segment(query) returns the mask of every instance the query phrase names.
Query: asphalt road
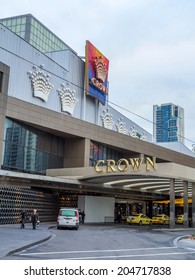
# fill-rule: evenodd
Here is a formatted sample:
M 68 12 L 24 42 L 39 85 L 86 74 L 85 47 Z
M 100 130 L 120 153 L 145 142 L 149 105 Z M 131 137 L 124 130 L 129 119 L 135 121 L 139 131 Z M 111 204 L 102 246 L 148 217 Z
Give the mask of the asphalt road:
M 66 260 L 64 259 L 73 260 L 195 260 L 195 248 L 184 248 L 178 247 L 174 241 L 180 236 L 191 234 L 191 230 L 183 232 L 181 231 L 172 231 L 165 228 L 159 229 L 151 228 L 148 226 L 134 226 L 124 225 L 81 225 L 78 231 L 69 229 L 58 230 L 55 227 L 51 229 L 52 237 L 46 242 L 17 253 L 13 255 L 4 257 L 3 260 L 49 260 L 53 259 Z

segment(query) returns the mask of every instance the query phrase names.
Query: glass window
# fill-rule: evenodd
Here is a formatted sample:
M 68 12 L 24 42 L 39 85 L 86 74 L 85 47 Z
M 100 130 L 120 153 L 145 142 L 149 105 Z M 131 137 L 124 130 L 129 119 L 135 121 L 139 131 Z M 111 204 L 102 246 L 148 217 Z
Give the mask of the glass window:
M 75 217 L 77 212 L 74 210 L 68 209 L 66 210 L 62 210 L 60 211 L 60 215 L 63 216 Z
M 63 166 L 64 144 L 64 140 L 56 136 L 52 136 L 51 134 L 42 132 L 37 129 L 6 119 L 4 134 L 3 157 L 2 169 L 21 171 L 40 174 L 45 174 L 47 168 L 62 168 Z
M 7 20 L 6 24 L 8 27 L 12 26 L 12 21 L 11 20 Z
M 14 26 L 12 25 L 16 25 L 16 19 L 12 19 L 11 21 L 12 21 L 11 25 Z
M 107 147 L 104 145 L 97 143 L 91 141 L 90 146 L 90 155 L 89 164 L 90 166 L 94 166 L 95 162 L 98 160 L 105 160 L 111 159 L 117 161 L 124 156 L 119 152 Z
M 21 23 L 25 25 L 26 23 L 26 17 L 22 17 L 21 19 Z
M 20 34 L 20 38 L 21 36 L 24 40 L 25 36 L 25 32 L 20 32 L 19 36 Z
M 17 25 L 16 28 L 16 33 L 20 32 L 20 25 Z
M 21 32 L 25 31 L 25 25 L 23 24 L 21 25 L 20 26 L 20 31 L 23 31 Z
M 16 26 L 12 26 L 10 29 L 14 32 L 16 32 Z
M 21 25 L 21 18 L 17 18 L 16 20 L 16 24 L 19 25 Z

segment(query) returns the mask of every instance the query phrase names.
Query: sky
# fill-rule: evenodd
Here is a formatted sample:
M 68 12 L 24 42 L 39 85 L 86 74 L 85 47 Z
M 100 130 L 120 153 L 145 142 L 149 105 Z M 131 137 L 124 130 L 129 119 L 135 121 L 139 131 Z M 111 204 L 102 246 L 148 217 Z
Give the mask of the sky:
M 184 108 L 185 136 L 185 145 L 190 148 L 195 141 L 195 0 L 71 0 L 57 0 L 53 1 L 43 0 L 22 0 L 18 1 L 11 0 L 3 2 L 3 7 L 0 11 L 0 18 L 8 17 L 30 13 L 45 25 L 75 51 L 80 56 L 84 56 L 86 39 L 90 41 L 109 61 L 109 104 L 152 134 L 153 130 L 153 105 L 160 105 L 166 103 L 172 103 Z

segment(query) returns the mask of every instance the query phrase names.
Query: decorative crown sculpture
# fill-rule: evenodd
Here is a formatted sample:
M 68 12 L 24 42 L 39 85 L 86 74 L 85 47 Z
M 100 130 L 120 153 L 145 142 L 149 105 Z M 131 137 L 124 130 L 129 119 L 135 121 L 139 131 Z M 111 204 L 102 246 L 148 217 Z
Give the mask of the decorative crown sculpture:
M 122 117 L 117 121 L 116 128 L 117 126 L 117 131 L 124 134 L 127 134 L 127 129 L 125 128 L 126 124 L 127 123 L 123 122 L 123 118 Z
M 137 133 L 137 129 L 136 131 L 135 126 L 134 124 L 131 128 L 130 133 L 129 131 L 129 135 L 135 138 L 138 138 Z
M 112 114 L 109 113 L 109 108 L 107 108 L 106 111 L 103 111 L 104 115 L 101 115 L 102 122 L 103 126 L 104 127 L 108 129 L 111 129 L 112 130 L 114 122 L 113 123 L 113 118 Z
M 96 57 L 94 60 L 94 67 L 96 79 L 97 79 L 101 82 L 104 83 L 108 72 L 106 68 L 106 64 L 104 62 L 103 64 L 102 56 L 98 56 L 100 57 Z
M 78 100 L 75 95 L 76 93 L 76 91 L 71 89 L 67 87 L 66 88 L 64 84 L 62 84 L 62 89 L 59 89 L 57 90 L 59 94 L 60 98 L 62 111 L 67 113 L 71 115 L 73 115 L 75 107 L 78 101 Z
M 146 137 L 145 132 L 142 132 L 142 135 L 140 137 L 141 140 L 145 141 L 147 139 L 147 135 Z
M 49 95 L 54 86 L 49 82 L 49 78 L 50 76 L 42 71 L 43 70 L 39 70 L 37 66 L 33 66 L 34 72 L 30 71 L 26 73 L 28 74 L 31 80 L 33 91 L 33 96 L 39 98 L 43 101 L 47 102 Z M 42 68 L 45 66 L 41 65 L 40 68 Z

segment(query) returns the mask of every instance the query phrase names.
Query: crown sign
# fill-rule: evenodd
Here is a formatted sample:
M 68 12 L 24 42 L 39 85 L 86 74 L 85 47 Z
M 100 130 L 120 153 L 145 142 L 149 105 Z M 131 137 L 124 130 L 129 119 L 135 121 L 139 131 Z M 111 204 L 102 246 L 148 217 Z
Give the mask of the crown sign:
M 103 64 L 102 57 L 103 56 L 98 56 L 100 57 L 96 57 L 94 60 L 94 67 L 96 79 L 97 79 L 101 82 L 104 83 L 108 72 L 106 68 L 106 64 L 104 62 Z
M 33 91 L 33 96 L 39 98 L 43 101 L 47 102 L 50 92 L 53 88 L 54 87 L 49 81 L 49 75 L 45 73 L 41 70 L 37 70 L 37 68 L 36 66 L 32 67 L 37 71 L 32 72 L 30 71 L 26 74 L 29 74 L 29 77 L 31 80 Z
M 101 117 L 104 129 L 105 128 L 110 129 L 112 130 L 114 122 L 113 123 L 113 118 L 112 114 L 109 113 L 109 110 L 108 107 L 106 111 L 103 111 L 104 115 L 101 115 Z
M 130 133 L 129 131 L 130 136 L 135 137 L 133 138 L 138 138 L 137 133 L 137 129 L 136 131 L 134 124 L 131 128 Z
M 122 117 L 117 121 L 116 128 L 117 126 L 117 131 L 124 134 L 127 134 L 127 130 L 125 126 L 126 126 L 126 123 L 124 122 Z
M 62 86 L 63 88 L 58 90 L 60 98 L 62 111 L 67 113 L 71 115 L 73 115 L 75 107 L 78 101 L 78 100 L 75 96 L 75 90 L 71 90 L 70 88 L 65 88 L 64 84 L 62 84 Z

